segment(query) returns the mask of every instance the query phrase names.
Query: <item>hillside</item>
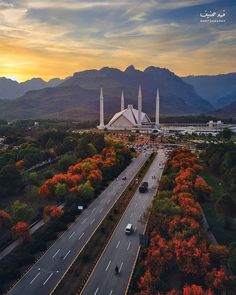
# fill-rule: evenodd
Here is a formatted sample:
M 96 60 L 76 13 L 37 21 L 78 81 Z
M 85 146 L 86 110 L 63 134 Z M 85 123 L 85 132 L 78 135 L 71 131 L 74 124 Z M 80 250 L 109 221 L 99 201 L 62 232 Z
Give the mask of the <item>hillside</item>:
M 236 91 L 235 91 L 230 94 L 226 96 L 219 98 L 217 102 L 216 103 L 216 107 L 218 108 L 222 108 L 236 101 Z
M 142 85 L 143 97 L 143 110 L 153 116 L 154 113 L 156 90 L 159 87 L 161 98 L 160 109 L 162 114 L 178 115 L 202 113 L 211 110 L 212 106 L 206 101 L 196 94 L 194 88 L 186 83 L 178 76 L 166 69 L 154 67 L 149 67 L 143 71 L 139 71 L 130 65 L 124 72 L 117 69 L 105 67 L 99 70 L 90 70 L 78 72 L 54 88 L 47 88 L 35 91 L 31 91 L 19 98 L 13 101 L 10 107 L 5 107 L 2 117 L 7 119 L 24 118 L 43 118 L 54 117 L 86 119 L 91 118 L 98 118 L 99 104 L 99 89 L 103 86 L 105 105 L 105 114 L 107 118 L 119 110 L 120 106 L 120 95 L 123 88 L 125 93 L 125 105 L 132 103 L 137 107 L 137 95 L 139 83 Z
M 27 92 L 31 90 L 37 90 L 42 89 L 48 87 L 54 87 L 60 84 L 63 80 L 56 78 L 52 79 L 47 82 L 40 78 L 34 78 L 21 83 L 19 83 L 10 79 L 4 77 L 0 77 L 0 99 L 15 99 L 23 95 Z
M 216 116 L 220 118 L 229 118 L 227 119 L 231 118 L 236 119 L 236 101 L 234 101 L 234 102 L 228 105 L 223 108 L 210 112 L 211 115 Z
M 216 105 L 217 101 L 222 97 L 229 96 L 232 92 L 236 91 L 236 73 L 230 73 L 228 74 L 213 75 L 205 76 L 207 75 L 197 76 L 192 76 L 182 77 L 183 80 L 193 86 L 198 94 L 205 99 L 209 101 L 212 105 Z

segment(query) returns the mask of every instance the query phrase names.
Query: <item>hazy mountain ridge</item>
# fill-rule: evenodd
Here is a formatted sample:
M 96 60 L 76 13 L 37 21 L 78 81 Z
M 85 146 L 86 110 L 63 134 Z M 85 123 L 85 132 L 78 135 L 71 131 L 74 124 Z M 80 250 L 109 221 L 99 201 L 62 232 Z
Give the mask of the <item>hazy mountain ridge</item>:
M 124 71 L 113 68 L 105 67 L 99 70 L 89 70 L 78 72 L 53 88 L 49 87 L 39 90 L 31 91 L 13 101 L 5 107 L 3 102 L 0 105 L 1 110 L 4 107 L 3 117 L 13 119 L 58 117 L 69 118 L 74 117 L 78 119 L 98 118 L 99 112 L 99 90 L 102 86 L 104 91 L 105 113 L 107 118 L 120 110 L 120 99 L 121 91 L 124 90 L 125 98 L 125 105 L 132 103 L 136 108 L 137 104 L 138 86 L 142 84 L 143 102 L 143 110 L 152 116 L 155 112 L 155 101 L 157 88 L 159 88 L 161 97 L 160 104 L 161 114 L 167 114 L 176 115 L 201 113 L 209 111 L 213 109 L 209 102 L 203 99 L 197 94 L 192 86 L 186 83 L 178 76 L 166 69 L 151 66 L 142 71 L 136 69 L 131 65 Z
M 19 83 L 16 81 L 4 77 L 0 77 L 0 99 L 15 99 L 23 95 L 29 91 L 32 90 L 37 90 L 42 89 L 48 87 L 54 87 L 59 85 L 63 80 L 62 80 L 58 78 L 54 78 L 50 80 L 47 82 L 40 78 L 33 78 L 24 82 Z
M 211 115 L 216 116 L 222 118 L 231 118 L 236 119 L 236 101 L 232 102 L 232 103 L 228 105 L 223 108 L 210 112 Z
M 218 108 L 222 108 L 236 101 L 236 91 L 235 91 L 230 94 L 220 98 L 218 100 L 216 103 L 216 107 Z
M 218 100 L 223 97 L 227 96 L 236 91 L 236 73 L 227 73 L 229 74 L 210 75 L 190 76 L 182 77 L 183 80 L 187 83 L 193 86 L 198 94 L 202 97 L 210 102 L 211 104 L 216 106 Z

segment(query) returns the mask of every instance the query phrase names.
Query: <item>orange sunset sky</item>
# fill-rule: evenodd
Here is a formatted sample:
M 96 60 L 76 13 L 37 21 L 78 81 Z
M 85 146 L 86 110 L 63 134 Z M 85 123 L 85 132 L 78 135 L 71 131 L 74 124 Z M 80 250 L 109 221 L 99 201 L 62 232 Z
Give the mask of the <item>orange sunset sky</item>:
M 63 78 L 81 70 L 109 66 L 124 69 L 132 63 L 138 68 L 143 69 L 150 65 L 168 68 L 179 75 L 202 74 L 214 74 L 232 72 L 236 72 L 236 29 L 234 16 L 236 15 L 236 1 L 192 0 L 167 1 L 161 0 L 149 0 L 145 1 L 133 0 L 126 1 L 110 0 L 104 1 L 50 0 L 0 0 L 0 75 L 21 81 L 36 77 L 41 77 L 46 80 L 56 77 Z M 223 23 L 201 23 L 199 14 L 205 11 L 215 11 L 219 13 L 225 10 L 226 16 Z

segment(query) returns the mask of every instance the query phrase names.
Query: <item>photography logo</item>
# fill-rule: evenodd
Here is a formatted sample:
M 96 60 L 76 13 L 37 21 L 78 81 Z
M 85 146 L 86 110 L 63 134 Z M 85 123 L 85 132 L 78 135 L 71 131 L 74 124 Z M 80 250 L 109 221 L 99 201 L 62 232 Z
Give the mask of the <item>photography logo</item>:
M 226 12 L 225 10 L 221 11 L 211 11 L 205 10 L 205 11 L 200 13 L 200 22 L 205 23 L 222 23 L 226 22 Z

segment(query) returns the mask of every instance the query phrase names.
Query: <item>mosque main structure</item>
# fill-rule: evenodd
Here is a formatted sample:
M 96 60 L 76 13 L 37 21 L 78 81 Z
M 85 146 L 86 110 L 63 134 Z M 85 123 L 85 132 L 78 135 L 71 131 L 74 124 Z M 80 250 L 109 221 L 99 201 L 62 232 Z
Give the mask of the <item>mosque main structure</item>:
M 194 133 L 201 134 L 211 134 L 215 135 L 221 131 L 224 127 L 232 128 L 236 128 L 236 126 L 226 125 L 220 121 L 215 122 L 211 121 L 207 123 L 203 124 L 183 123 L 170 123 L 160 124 L 160 93 L 158 88 L 156 95 L 155 116 L 155 122 L 151 122 L 150 118 L 146 113 L 142 111 L 142 93 L 141 86 L 139 86 L 138 93 L 138 109 L 135 109 L 130 103 L 125 109 L 125 103 L 124 94 L 122 90 L 121 97 L 121 110 L 114 115 L 109 122 L 105 126 L 104 119 L 104 105 L 103 88 L 100 89 L 100 124 L 96 127 L 101 130 L 107 129 L 108 130 L 138 130 L 146 132 L 155 132 L 163 134 L 168 133 L 173 133 L 190 134 Z
M 157 89 L 156 100 L 156 114 L 155 121 L 153 124 L 147 114 L 142 111 L 142 93 L 141 86 L 139 86 L 138 95 L 138 109 L 136 109 L 130 104 L 126 109 L 125 106 L 124 95 L 123 90 L 121 96 L 121 108 L 120 112 L 116 113 L 106 125 L 104 123 L 104 102 L 103 91 L 101 87 L 100 94 L 100 123 L 98 129 L 119 130 L 127 130 L 149 128 L 159 128 L 160 108 L 160 100 L 159 89 Z

